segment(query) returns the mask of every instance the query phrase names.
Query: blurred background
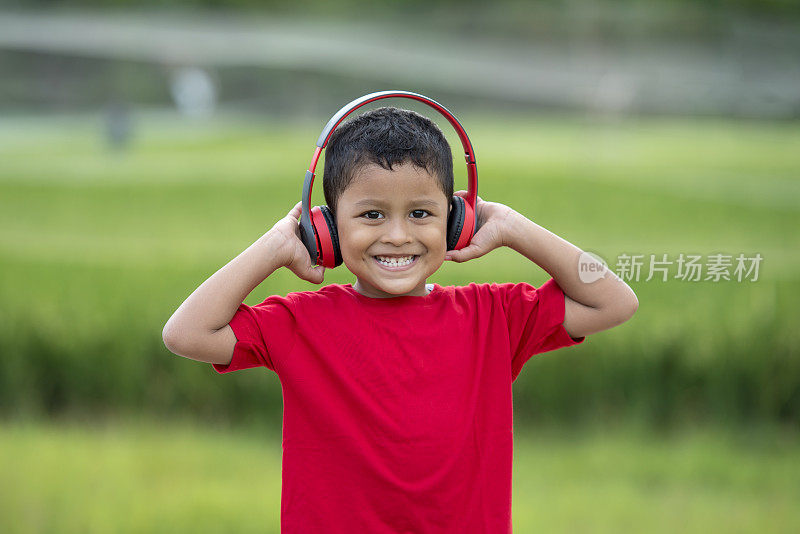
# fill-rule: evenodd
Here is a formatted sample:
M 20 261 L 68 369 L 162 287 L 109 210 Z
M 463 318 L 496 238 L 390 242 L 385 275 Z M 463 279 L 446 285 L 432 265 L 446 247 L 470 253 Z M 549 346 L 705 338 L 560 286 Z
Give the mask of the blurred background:
M 260 237 L 300 199 L 302 179 L 321 128 L 342 105 L 366 93 L 388 89 L 412 90 L 434 98 L 457 115 L 475 145 L 482 198 L 508 204 L 539 224 L 608 262 L 637 293 L 641 306 L 633 319 L 578 346 L 533 357 L 514 384 L 515 438 L 513 513 L 516 532 L 797 532 L 800 528 L 800 310 L 800 5 L 790 0 L 574 0 L 566 2 L 397 0 L 391 2 L 208 0 L 21 1 L 0 1 L 0 532 L 279 532 L 282 401 L 279 378 L 263 368 L 219 376 L 210 366 L 173 355 L 162 345 L 161 329 L 173 312 L 203 281 Z M 446 286 L 474 282 L 545 282 L 550 275 L 515 252 L 504 248 L 472 262 L 444 265 L 431 280 Z M 255 305 L 270 295 L 317 288 L 281 268 L 244 300 Z M 452 127 L 423 105 L 399 99 L 380 103 L 417 110 L 436 121 L 458 148 Z M 326 272 L 326 283 L 351 283 L 354 277 L 344 267 Z M 694 256 L 702 271 L 688 277 L 680 260 Z M 626 257 L 642 256 L 640 273 L 625 269 Z M 467 185 L 456 149 L 456 189 Z M 320 183 L 312 202 L 324 204 Z

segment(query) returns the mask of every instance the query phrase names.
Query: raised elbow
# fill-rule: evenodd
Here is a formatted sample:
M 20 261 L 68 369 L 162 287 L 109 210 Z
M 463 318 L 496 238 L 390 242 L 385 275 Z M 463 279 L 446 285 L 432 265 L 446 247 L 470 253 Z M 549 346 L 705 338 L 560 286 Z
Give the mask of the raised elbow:
M 165 346 L 169 351 L 174 353 L 173 346 L 173 340 L 171 336 L 166 327 L 162 332 L 162 340 Z
M 619 293 L 615 297 L 602 311 L 606 321 L 608 324 L 606 328 L 617 326 L 631 319 L 638 309 L 639 303 L 638 299 L 632 290 L 626 286 L 626 290 Z
M 632 318 L 632 317 L 638 309 L 639 305 L 638 299 L 633 291 L 630 291 L 630 295 L 620 305 L 617 312 L 615 314 L 619 324 L 623 323 Z
M 178 347 L 179 343 L 179 339 L 174 327 L 173 328 L 169 322 L 164 327 L 162 331 L 162 339 L 165 346 L 168 350 L 174 354 L 179 355 L 179 351 Z

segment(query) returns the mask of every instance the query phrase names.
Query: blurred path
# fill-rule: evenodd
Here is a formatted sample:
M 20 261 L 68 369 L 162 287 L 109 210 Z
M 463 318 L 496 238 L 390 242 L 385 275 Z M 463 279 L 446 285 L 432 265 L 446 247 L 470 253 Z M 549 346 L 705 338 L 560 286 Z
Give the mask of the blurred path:
M 459 94 L 550 106 L 586 108 L 612 113 L 636 110 L 672 113 L 705 113 L 767 117 L 799 117 L 800 109 L 800 47 L 790 43 L 776 50 L 746 42 L 731 43 L 711 49 L 678 43 L 638 42 L 611 48 L 592 43 L 504 43 L 479 37 L 450 35 L 406 28 L 405 23 L 378 27 L 374 24 L 334 23 L 258 17 L 193 15 L 61 13 L 0 13 L 0 48 L 76 56 L 136 60 L 168 65 L 276 67 L 309 70 L 384 82 L 387 86 L 432 88 Z

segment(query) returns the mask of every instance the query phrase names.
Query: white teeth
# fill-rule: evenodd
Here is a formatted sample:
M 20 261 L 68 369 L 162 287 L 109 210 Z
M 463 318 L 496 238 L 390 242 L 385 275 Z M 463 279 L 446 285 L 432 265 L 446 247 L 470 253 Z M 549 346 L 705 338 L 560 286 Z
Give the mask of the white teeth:
M 376 259 L 381 263 L 390 266 L 402 266 L 407 265 L 413 262 L 415 256 L 409 256 L 397 258 L 392 257 L 376 256 Z

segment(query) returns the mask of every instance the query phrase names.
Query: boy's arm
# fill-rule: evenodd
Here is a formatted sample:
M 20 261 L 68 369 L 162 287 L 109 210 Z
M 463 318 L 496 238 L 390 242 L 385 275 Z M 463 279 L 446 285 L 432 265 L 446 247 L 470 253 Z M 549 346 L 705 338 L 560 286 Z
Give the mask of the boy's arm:
M 478 230 L 467 247 L 458 251 L 447 251 L 446 259 L 461 262 L 479 257 L 500 246 L 508 246 L 537 264 L 550 274 L 565 294 L 565 310 L 564 327 L 571 337 L 578 338 L 607 329 L 627 321 L 638 309 L 638 300 L 632 289 L 605 266 L 598 262 L 594 262 L 599 273 L 596 281 L 585 283 L 579 278 L 579 259 L 583 251 L 565 240 L 533 222 L 509 207 L 499 203 L 485 202 L 478 198 Z M 466 191 L 460 191 L 455 194 L 466 195 Z
M 311 266 L 309 253 L 299 239 L 297 223 L 300 212 L 300 202 L 269 231 L 204 282 L 181 304 L 164 326 L 162 337 L 167 348 L 175 354 L 200 361 L 211 363 L 226 364 L 231 361 L 236 340 L 229 324 L 239 306 L 254 288 L 281 266 L 287 266 L 300 277 L 314 283 L 322 283 L 324 276 L 324 268 Z
M 582 257 L 583 251 L 567 241 L 533 222 L 517 212 L 513 212 L 509 218 L 508 246 L 534 262 L 551 275 L 565 294 L 565 310 L 564 327 L 571 337 L 578 338 L 614 327 L 630 319 L 638 308 L 638 300 L 632 289 L 609 269 L 586 255 Z M 579 275 L 579 262 L 593 262 L 601 274 L 594 282 L 583 282 Z

